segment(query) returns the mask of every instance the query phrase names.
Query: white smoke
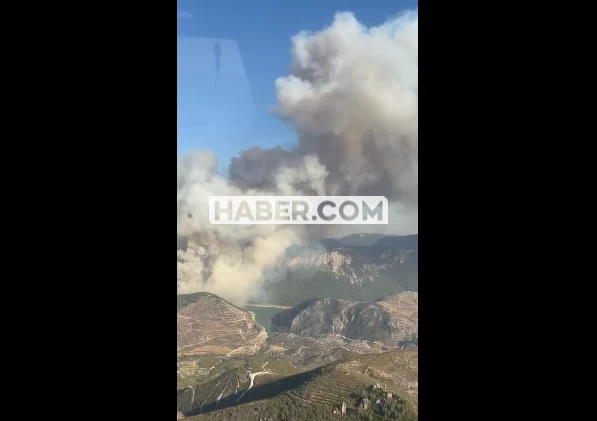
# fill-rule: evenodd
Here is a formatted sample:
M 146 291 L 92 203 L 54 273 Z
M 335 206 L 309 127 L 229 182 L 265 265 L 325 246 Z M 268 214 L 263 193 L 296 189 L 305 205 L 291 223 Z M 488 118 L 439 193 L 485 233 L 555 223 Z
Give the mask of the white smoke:
M 217 174 L 215 157 L 210 152 L 196 152 L 179 161 L 177 190 L 178 196 L 178 234 L 188 242 L 178 253 L 178 286 L 181 293 L 208 290 L 240 305 L 259 293 L 264 280 L 281 262 L 288 247 L 319 235 L 330 235 L 329 226 L 322 226 L 209 225 L 207 201 L 210 195 L 253 195 L 270 194 L 293 195 L 385 195 L 390 201 L 390 226 L 384 227 L 396 233 L 417 233 L 418 180 L 418 11 L 411 11 L 376 28 L 366 28 L 350 13 L 338 13 L 331 26 L 317 33 L 301 33 L 292 38 L 292 58 L 290 74 L 275 81 L 278 101 L 276 112 L 297 132 L 298 142 L 292 150 L 251 148 L 232 159 L 227 177 Z M 363 227 L 340 226 L 342 235 Z
M 216 163 L 215 156 L 209 152 L 202 151 L 193 153 L 181 160 L 178 167 L 178 222 L 177 229 L 179 237 L 186 239 L 179 247 L 177 254 L 178 265 L 177 272 L 179 293 L 187 293 L 205 290 L 221 296 L 239 305 L 243 305 L 253 293 L 258 291 L 263 281 L 264 272 L 279 263 L 289 246 L 300 242 L 301 230 L 291 227 L 268 225 L 213 225 L 209 223 L 208 205 L 209 195 L 223 195 L 236 196 L 244 194 L 259 195 L 267 192 L 252 190 L 243 190 L 230 184 L 226 178 L 216 173 Z
M 279 114 L 293 126 L 300 136 L 296 152 L 301 155 L 315 154 L 330 173 L 327 182 L 330 194 L 368 194 L 379 193 L 412 205 L 417 204 L 418 113 L 418 17 L 415 11 L 376 28 L 367 29 L 356 21 L 351 13 L 337 13 L 334 23 L 324 31 L 316 34 L 301 33 L 293 38 L 291 75 L 276 80 Z

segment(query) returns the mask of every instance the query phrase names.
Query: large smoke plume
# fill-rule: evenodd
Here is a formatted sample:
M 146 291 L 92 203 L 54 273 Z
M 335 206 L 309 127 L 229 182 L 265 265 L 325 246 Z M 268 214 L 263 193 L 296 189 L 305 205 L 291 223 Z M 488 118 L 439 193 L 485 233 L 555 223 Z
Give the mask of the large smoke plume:
M 390 225 L 385 228 L 397 234 L 417 232 L 418 181 L 418 12 L 405 13 L 379 27 L 365 28 L 349 13 L 338 13 L 331 26 L 317 33 L 301 33 L 292 38 L 290 74 L 275 81 L 278 103 L 274 111 L 297 132 L 297 144 L 290 150 L 279 148 L 267 149 L 251 148 L 231 160 L 228 177 L 217 174 L 215 156 L 207 151 L 194 152 L 180 160 L 178 174 L 178 232 L 180 241 L 178 253 L 178 289 L 180 293 L 208 290 L 240 305 L 260 292 L 260 287 L 269 276 L 274 277 L 288 246 L 312 239 L 318 235 L 332 235 L 327 226 L 268 226 L 209 225 L 207 210 L 208 196 L 213 195 L 305 194 L 310 195 L 385 195 L 390 201 Z M 344 225 L 342 235 L 349 226 Z

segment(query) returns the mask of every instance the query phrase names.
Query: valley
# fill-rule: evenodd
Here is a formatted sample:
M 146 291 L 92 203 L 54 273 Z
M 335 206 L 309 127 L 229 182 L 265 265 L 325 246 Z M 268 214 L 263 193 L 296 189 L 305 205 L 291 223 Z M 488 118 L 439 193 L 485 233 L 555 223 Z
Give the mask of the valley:
M 402 289 L 395 278 L 379 276 L 379 269 L 404 264 L 414 252 L 403 249 L 392 249 L 392 244 L 381 247 L 378 243 L 389 237 L 379 236 L 371 239 L 352 236 L 350 241 L 359 245 L 331 244 L 319 255 L 299 262 L 301 279 L 293 288 L 282 281 L 276 286 L 288 294 L 288 299 L 272 299 L 272 289 L 266 289 L 269 302 L 251 303 L 240 308 L 217 295 L 205 292 L 177 295 L 177 415 L 179 419 L 200 420 L 329 420 L 341 415 L 345 418 L 359 420 L 417 420 L 418 414 L 418 291 Z M 415 239 L 393 239 L 389 243 L 416 247 Z M 362 259 L 377 259 L 378 270 L 374 272 Z M 383 259 L 394 263 L 381 267 Z M 367 269 L 370 277 L 353 278 L 364 274 Z M 309 280 L 308 274 L 319 273 Z M 353 260 L 345 259 L 343 252 Z M 378 285 L 392 286 L 384 289 Z
M 244 307 L 245 310 L 252 312 L 255 316 L 255 321 L 263 327 L 268 334 L 272 332 L 272 326 L 270 320 L 273 316 L 284 309 L 291 308 L 284 306 L 275 306 L 275 307 L 263 305 L 249 305 Z

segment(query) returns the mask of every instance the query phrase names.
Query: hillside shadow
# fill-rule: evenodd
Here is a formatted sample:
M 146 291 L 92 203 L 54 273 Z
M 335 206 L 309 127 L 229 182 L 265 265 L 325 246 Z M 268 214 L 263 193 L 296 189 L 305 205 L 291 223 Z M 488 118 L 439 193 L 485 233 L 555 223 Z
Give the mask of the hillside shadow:
M 286 377 L 257 386 L 252 388 L 239 400 L 244 392 L 239 392 L 222 399 L 218 403 L 213 402 L 195 410 L 184 413 L 185 416 L 193 416 L 201 414 L 206 414 L 218 410 L 225 409 L 252 402 L 274 397 L 288 391 L 295 389 L 319 374 L 324 370 L 322 366 L 310 371 Z

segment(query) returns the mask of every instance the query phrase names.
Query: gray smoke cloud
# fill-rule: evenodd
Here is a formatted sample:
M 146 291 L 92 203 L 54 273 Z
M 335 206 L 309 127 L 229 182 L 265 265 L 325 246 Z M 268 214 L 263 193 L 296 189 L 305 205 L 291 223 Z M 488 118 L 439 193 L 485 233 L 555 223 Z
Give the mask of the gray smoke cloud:
M 207 151 L 194 152 L 180 160 L 178 168 L 178 288 L 181 293 L 208 290 L 240 305 L 258 294 L 265 279 L 275 273 L 289 245 L 300 244 L 322 235 L 341 235 L 362 230 L 363 226 L 269 226 L 209 225 L 207 201 L 210 195 L 256 195 L 265 194 L 288 195 L 385 195 L 390 201 L 390 225 L 384 227 L 387 233 L 399 234 L 417 232 L 418 186 L 418 11 L 409 11 L 377 27 L 366 28 L 350 13 L 338 13 L 330 26 L 316 33 L 303 32 L 292 38 L 290 75 L 276 79 L 277 104 L 274 111 L 297 132 L 297 144 L 288 150 L 279 147 L 270 149 L 252 148 L 231 159 L 227 177 L 217 174 L 215 156 Z
M 265 150 L 252 148 L 231 161 L 230 176 L 233 182 L 248 187 L 272 186 L 272 174 L 281 167 L 293 168 L 297 157 L 315 156 L 328 173 L 325 183 L 328 195 L 385 195 L 390 199 L 411 206 L 417 206 L 418 121 L 418 12 L 409 12 L 379 27 L 369 29 L 362 26 L 351 13 L 339 13 L 330 27 L 319 33 L 301 33 L 292 38 L 292 62 L 290 75 L 276 80 L 278 104 L 275 111 L 296 130 L 299 142 L 293 150 L 285 151 L 280 148 Z

